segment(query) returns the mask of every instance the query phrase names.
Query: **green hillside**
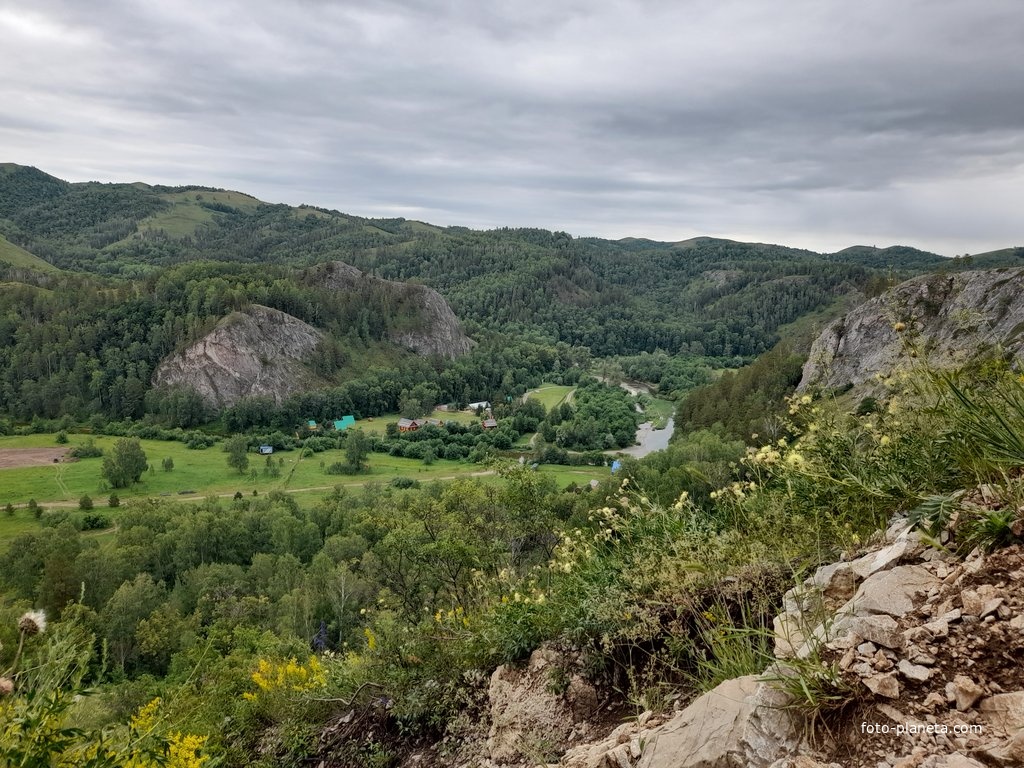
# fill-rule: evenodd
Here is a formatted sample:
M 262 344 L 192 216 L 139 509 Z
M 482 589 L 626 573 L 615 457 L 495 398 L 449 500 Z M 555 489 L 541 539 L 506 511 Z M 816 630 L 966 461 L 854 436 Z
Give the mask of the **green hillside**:
M 5 263 L 13 267 L 33 269 L 41 272 L 54 273 L 59 271 L 56 267 L 30 253 L 24 249 L 10 242 L 0 234 L 0 263 Z
M 265 204 L 243 193 L 199 187 L 174 188 L 136 184 L 66 183 L 31 167 L 10 166 L 0 177 L 0 233 L 61 268 L 121 278 L 155 278 L 162 269 L 189 261 L 208 260 L 302 266 L 338 259 L 383 278 L 422 281 L 440 291 L 472 333 L 499 331 L 585 346 L 600 356 L 657 351 L 712 356 L 733 364 L 760 354 L 775 342 L 778 328 L 829 305 L 854 289 L 876 294 L 889 281 L 940 267 L 954 269 L 967 266 L 910 248 L 853 248 L 830 256 L 776 245 L 697 238 L 674 244 L 635 238 L 612 241 L 533 229 L 470 230 L 460 227 L 443 228 L 404 219 L 368 219 L 319 208 Z
M 425 283 L 443 294 L 470 336 L 500 351 L 508 338 L 580 350 L 578 357 L 626 357 L 659 353 L 693 362 L 664 391 L 681 391 L 704 378 L 691 367 L 736 368 L 765 352 L 795 329 L 825 321 L 854 297 L 877 295 L 894 281 L 928 270 L 952 270 L 1020 258 L 1020 249 L 953 261 L 902 245 L 881 249 L 858 246 L 830 255 L 776 245 L 701 237 L 674 244 L 634 238 L 613 241 L 534 229 L 471 230 L 397 219 L 368 219 L 316 207 L 267 204 L 240 192 L 193 186 L 175 188 L 143 184 L 68 183 L 34 168 L 7 164 L 0 171 L 0 261 L 50 272 L 65 270 L 62 283 L 7 274 L 6 279 L 54 289 L 53 295 L 13 289 L 0 296 L 0 339 L 8 348 L 0 363 L 0 382 L 6 383 L 0 409 L 19 418 L 102 412 L 110 416 L 139 418 L 145 411 L 152 373 L 162 358 L 203 336 L 226 313 L 252 302 L 278 309 L 327 331 L 331 342 L 315 361 L 320 380 L 337 383 L 359 378 L 375 366 L 394 371 L 405 364 L 383 344 L 389 333 L 416 320 L 400 316 L 402 301 L 381 303 L 324 289 L 311 265 L 340 260 L 378 277 Z M 502 377 L 493 371 L 469 384 L 437 370 L 430 377 L 449 376 L 439 387 L 449 400 L 494 396 L 481 382 Z M 381 398 L 368 413 L 398 410 L 398 391 Z M 526 379 L 500 387 L 502 394 L 522 394 Z

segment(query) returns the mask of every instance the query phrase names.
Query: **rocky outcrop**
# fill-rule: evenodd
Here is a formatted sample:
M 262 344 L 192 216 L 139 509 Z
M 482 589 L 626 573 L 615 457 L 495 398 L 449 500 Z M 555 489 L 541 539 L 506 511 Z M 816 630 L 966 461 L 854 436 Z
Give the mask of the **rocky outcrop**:
M 435 355 L 452 359 L 470 351 L 474 344 L 463 332 L 459 321 L 446 301 L 437 291 L 424 285 L 387 280 L 368 275 L 343 262 L 330 262 L 313 267 L 305 276 L 309 283 L 339 291 L 360 293 L 372 305 L 387 304 L 387 316 L 395 322 L 388 335 L 392 342 L 421 355 Z
M 222 319 L 213 330 L 198 341 L 161 362 L 154 375 L 154 387 L 182 386 L 196 390 L 208 405 L 215 408 L 229 407 L 246 396 L 269 396 L 279 403 L 286 397 L 305 388 L 311 377 L 303 363 L 316 348 L 323 336 L 319 331 L 291 315 L 260 305 L 251 305 Z
M 971 768 L 1024 765 L 1024 598 L 1018 585 L 1024 582 L 1024 549 L 1017 544 L 986 556 L 976 550 L 963 561 L 944 549 L 927 548 L 905 520 L 897 520 L 868 554 L 822 567 L 785 596 L 785 611 L 775 620 L 778 662 L 763 675 L 728 680 L 680 711 L 655 718 L 648 713 L 617 728 L 603 740 L 573 748 L 560 760 L 559 768 L 877 768 Z M 824 727 L 813 721 L 806 707 L 794 706 L 777 682 L 784 675 L 806 674 L 810 663 L 836 677 L 850 698 L 846 713 Z
M 930 275 L 912 279 L 863 304 L 829 326 L 813 344 L 799 387 L 802 391 L 812 387 L 840 389 L 850 385 L 865 393 L 875 388 L 874 380 L 877 374 L 885 376 L 919 358 L 936 367 L 960 365 L 997 346 L 1016 357 L 1024 351 L 1024 269 L 999 269 L 985 271 L 969 271 L 946 276 Z
M 567 748 L 578 727 L 594 715 L 598 707 L 597 691 L 580 676 L 566 670 L 562 655 L 550 649 L 543 648 L 534 652 L 525 668 L 508 665 L 499 666 L 492 675 L 488 695 L 490 706 L 490 728 L 485 748 L 492 761 L 499 765 L 511 762 L 517 763 L 524 757 L 545 752 L 559 754 Z M 555 691 L 564 686 L 564 693 Z M 554 685 L 561 680 L 563 685 Z

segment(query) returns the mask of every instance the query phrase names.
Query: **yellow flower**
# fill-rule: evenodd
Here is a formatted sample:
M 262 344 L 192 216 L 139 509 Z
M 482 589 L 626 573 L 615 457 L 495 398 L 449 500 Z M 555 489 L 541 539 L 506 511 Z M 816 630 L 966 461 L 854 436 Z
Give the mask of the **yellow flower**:
M 207 738 L 199 735 L 174 733 L 169 740 L 169 760 L 167 764 L 167 768 L 201 768 L 209 761 L 210 757 L 200 754 L 205 746 Z
M 140 708 L 131 719 L 129 727 L 136 733 L 145 733 L 151 731 L 157 724 L 157 714 L 161 701 L 161 697 L 156 697 L 148 703 Z

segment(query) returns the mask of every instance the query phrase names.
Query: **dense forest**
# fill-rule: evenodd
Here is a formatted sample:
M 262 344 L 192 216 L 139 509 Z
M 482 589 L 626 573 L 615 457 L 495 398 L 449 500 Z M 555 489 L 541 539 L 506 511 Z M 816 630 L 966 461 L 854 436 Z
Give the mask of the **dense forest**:
M 911 248 L 851 249 L 830 256 L 786 247 L 701 238 L 676 244 L 634 239 L 610 241 L 539 230 L 509 229 L 480 232 L 457 227 L 440 228 L 401 219 L 365 219 L 316 208 L 265 204 L 243 194 L 195 187 L 171 188 L 135 184 L 65 183 L 31 167 L 0 166 L 0 235 L 63 270 L 113 277 L 145 297 L 170 268 L 173 280 L 208 279 L 208 296 L 190 296 L 182 308 L 185 335 L 242 296 L 235 286 L 215 285 L 215 275 L 189 277 L 172 269 L 185 262 L 210 260 L 232 262 L 244 274 L 243 264 L 305 266 L 338 259 L 382 278 L 421 281 L 441 291 L 473 336 L 496 331 L 587 347 L 594 356 L 631 355 L 658 350 L 741 362 L 773 346 L 778 328 L 855 290 L 875 294 L 893 280 L 925 269 L 968 267 Z M 288 300 L 327 308 L 318 296 Z M 1001 260 L 1020 263 L 1020 255 L 1008 252 Z M 281 308 L 307 320 L 311 313 Z M 11 266 L 5 280 L 22 274 Z
M 541 374 L 562 372 L 587 359 L 617 356 L 621 374 L 651 383 L 671 398 L 707 382 L 710 368 L 739 366 L 774 346 L 783 327 L 813 311 L 824 311 L 852 292 L 874 294 L 898 277 L 925 269 L 965 267 L 910 248 L 852 249 L 828 256 L 784 247 L 701 238 L 676 244 L 630 239 L 615 242 L 539 230 L 472 231 L 456 227 L 442 229 L 412 221 L 363 219 L 317 208 L 265 204 L 244 194 L 196 187 L 171 188 L 134 184 L 66 183 L 35 168 L 0 165 L 0 235 L 60 271 L 34 269 L 30 260 L 0 265 L 0 411 L 15 419 L 102 416 L 116 420 L 152 414 L 168 426 L 192 427 L 214 417 L 189 393 L 150 391 L 152 375 L 161 359 L 201 337 L 228 313 L 255 302 L 283 311 L 327 332 L 311 363 L 319 387 L 335 393 L 286 404 L 277 417 L 252 415 L 266 404 L 245 404 L 229 416 L 233 425 L 284 424 L 298 412 L 323 417 L 345 411 L 367 416 L 398 409 L 401 392 L 423 381 L 442 402 L 519 394 Z M 428 283 L 445 296 L 471 335 L 484 344 L 465 362 L 446 365 L 416 360 L 385 342 L 390 331 L 416 321 L 375 294 L 326 290 L 305 267 L 339 259 L 379 277 Z M 577 428 L 561 443 L 624 445 L 624 437 L 586 436 Z M 535 343 L 526 354 L 509 338 Z M 523 355 L 544 358 L 524 365 Z

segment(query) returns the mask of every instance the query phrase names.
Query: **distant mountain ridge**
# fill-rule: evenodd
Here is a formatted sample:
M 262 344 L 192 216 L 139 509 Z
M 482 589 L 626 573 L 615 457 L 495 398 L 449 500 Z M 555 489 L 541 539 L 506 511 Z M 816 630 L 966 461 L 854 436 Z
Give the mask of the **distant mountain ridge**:
M 319 264 L 341 261 L 377 279 L 421 283 L 442 295 L 471 335 L 492 332 L 532 335 L 588 348 L 597 356 L 657 351 L 712 356 L 731 367 L 764 351 L 776 341 L 778 329 L 810 313 L 825 312 L 843 296 L 859 291 L 874 296 L 891 281 L 938 269 L 968 269 L 967 259 L 955 261 L 905 246 L 877 249 L 860 246 L 829 255 L 784 246 L 699 237 L 677 243 L 661 243 L 637 237 L 613 241 L 529 228 L 475 231 L 462 227 L 443 227 L 402 219 L 369 219 L 311 206 L 271 205 L 243 193 L 196 186 L 172 187 L 142 184 L 67 183 L 32 167 L 0 165 L 0 234 L 23 251 L 64 270 L 123 279 L 155 279 L 163 269 L 186 262 L 210 260 L 314 268 Z M 1022 249 L 1005 249 L 976 266 L 1024 265 Z

